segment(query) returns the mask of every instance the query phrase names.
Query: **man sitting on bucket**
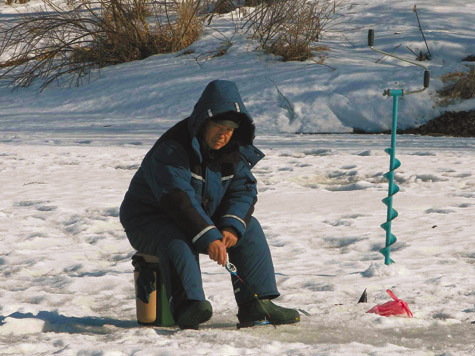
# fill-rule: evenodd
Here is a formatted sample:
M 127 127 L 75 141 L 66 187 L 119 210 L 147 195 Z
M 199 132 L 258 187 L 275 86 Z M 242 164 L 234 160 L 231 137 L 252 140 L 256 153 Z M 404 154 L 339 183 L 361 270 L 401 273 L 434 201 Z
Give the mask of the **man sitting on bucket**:
M 216 80 L 208 84 L 195 106 L 191 116 L 181 121 L 162 135 L 147 154 L 131 182 L 120 209 L 120 219 L 131 245 L 141 253 L 158 256 L 173 317 L 180 327 L 197 329 L 199 324 L 208 321 L 212 315 L 212 305 L 205 299 L 199 263 L 199 253 L 205 254 L 224 267 L 228 258 L 236 267 L 242 282 L 231 275 L 238 309 L 237 317 L 242 324 L 252 325 L 266 321 L 275 325 L 299 322 L 299 312 L 278 306 L 270 300 L 280 296 L 276 284 L 273 264 L 269 248 L 260 224 L 252 215 L 257 198 L 256 181 L 250 170 L 264 155 L 253 144 L 255 126 L 242 101 L 236 85 L 232 81 Z

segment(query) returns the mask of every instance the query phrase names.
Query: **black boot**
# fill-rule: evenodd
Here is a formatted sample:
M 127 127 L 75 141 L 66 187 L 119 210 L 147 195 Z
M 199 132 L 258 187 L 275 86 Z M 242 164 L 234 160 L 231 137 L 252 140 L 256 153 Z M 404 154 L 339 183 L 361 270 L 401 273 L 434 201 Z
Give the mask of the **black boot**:
M 212 314 L 212 307 L 209 301 L 205 300 L 206 301 L 191 301 L 187 303 L 178 310 L 177 315 L 177 323 L 181 329 L 193 329 L 197 330 L 199 328 L 199 324 L 203 323 L 207 321 L 211 318 Z
M 300 321 L 300 316 L 298 311 L 294 309 L 285 308 L 278 306 L 268 299 L 258 300 L 257 298 L 239 306 L 237 317 L 238 317 L 241 326 L 251 326 L 261 322 L 267 322 L 274 325 L 296 323 Z

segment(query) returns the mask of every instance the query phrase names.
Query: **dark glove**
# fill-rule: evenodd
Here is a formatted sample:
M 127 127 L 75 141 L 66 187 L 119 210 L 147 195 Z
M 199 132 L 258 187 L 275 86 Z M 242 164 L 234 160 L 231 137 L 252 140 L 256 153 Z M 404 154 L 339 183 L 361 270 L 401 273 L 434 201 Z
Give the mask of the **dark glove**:
M 155 278 L 154 271 L 149 269 L 144 269 L 139 272 L 138 277 L 136 281 L 136 297 L 140 299 L 143 303 L 149 303 L 150 298 L 150 294 L 155 290 L 154 281 L 155 283 Z

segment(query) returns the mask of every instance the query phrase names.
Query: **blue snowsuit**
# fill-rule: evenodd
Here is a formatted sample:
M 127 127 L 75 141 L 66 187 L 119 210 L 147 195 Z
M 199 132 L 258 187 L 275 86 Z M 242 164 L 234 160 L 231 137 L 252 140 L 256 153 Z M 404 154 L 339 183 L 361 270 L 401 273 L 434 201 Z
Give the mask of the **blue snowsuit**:
M 239 305 L 254 298 L 254 293 L 261 297 L 274 298 L 278 296 L 271 256 L 263 231 L 259 223 L 252 215 L 257 198 L 256 181 L 250 169 L 265 155 L 252 145 L 255 128 L 251 118 L 245 107 L 235 84 L 229 81 L 216 80 L 208 84 L 190 116 L 178 123 L 161 136 L 146 156 L 131 182 L 120 209 L 120 219 L 131 245 L 140 252 L 158 256 L 172 311 L 176 311 L 186 300 L 205 300 L 202 284 L 198 253 L 206 253 L 210 243 L 223 237 L 219 229 L 232 226 L 238 233 L 238 241 L 236 245 L 228 249 L 229 260 L 237 267 L 239 276 L 246 282 L 242 283 L 232 276 L 236 301 Z M 235 130 L 229 143 L 218 151 L 208 150 L 200 134 L 207 120 L 214 116 L 231 111 L 240 114 L 240 127 Z

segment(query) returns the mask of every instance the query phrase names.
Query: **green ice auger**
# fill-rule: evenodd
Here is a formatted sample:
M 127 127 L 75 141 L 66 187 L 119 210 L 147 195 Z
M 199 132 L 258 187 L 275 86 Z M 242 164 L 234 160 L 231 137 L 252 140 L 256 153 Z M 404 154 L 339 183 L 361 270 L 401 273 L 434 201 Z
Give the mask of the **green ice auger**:
M 380 251 L 384 256 L 386 266 L 394 262 L 390 257 L 390 246 L 394 244 L 397 240 L 395 235 L 391 231 L 391 223 L 398 215 L 397 211 L 393 208 L 393 196 L 399 191 L 399 187 L 394 182 L 394 172 L 401 164 L 399 160 L 395 157 L 396 147 L 397 122 L 398 100 L 405 95 L 419 93 L 423 91 L 429 87 L 430 77 L 430 73 L 427 67 L 423 64 L 394 55 L 374 48 L 374 30 L 370 29 L 368 33 L 368 44 L 371 49 L 377 52 L 403 61 L 421 67 L 425 69 L 424 76 L 424 88 L 411 91 L 406 91 L 403 89 L 388 89 L 383 92 L 383 96 L 393 96 L 393 102 L 392 124 L 391 135 L 391 147 L 384 150 L 390 155 L 390 162 L 389 171 L 383 175 L 389 181 L 388 196 L 382 200 L 387 207 L 387 220 L 381 226 L 386 232 L 386 236 L 385 247 L 380 250 Z

